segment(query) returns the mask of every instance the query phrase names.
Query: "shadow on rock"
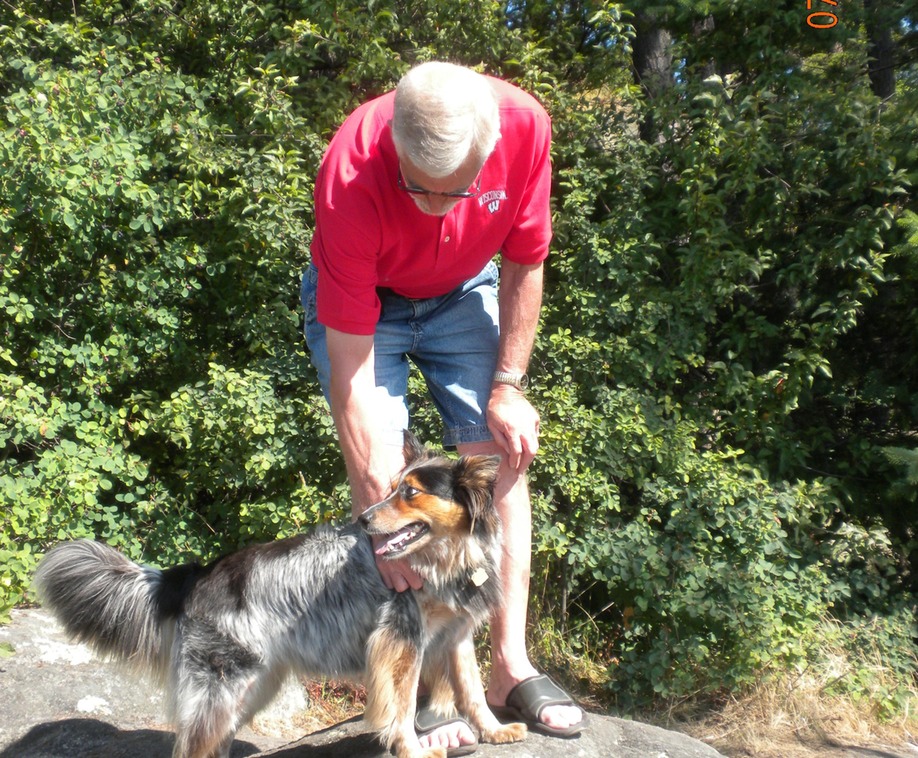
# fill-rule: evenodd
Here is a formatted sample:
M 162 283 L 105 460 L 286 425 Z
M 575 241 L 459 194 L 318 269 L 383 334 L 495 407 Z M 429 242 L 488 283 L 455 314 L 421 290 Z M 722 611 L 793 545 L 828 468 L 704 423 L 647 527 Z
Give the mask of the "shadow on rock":
M 0 758 L 99 758 L 171 758 L 174 739 L 173 732 L 148 729 L 123 731 L 108 723 L 94 719 L 66 719 L 36 725 L 25 735 L 0 751 Z M 232 747 L 231 758 L 242 758 L 258 754 L 259 750 L 255 745 L 237 740 Z
M 669 758 L 722 758 L 721 754 L 709 746 L 680 734 L 633 722 L 593 714 L 587 729 L 576 739 L 564 740 L 531 733 L 524 742 L 502 745 L 480 745 L 478 753 L 483 758 L 570 758 L 574 755 L 590 758 L 646 758 L 665 754 Z M 174 739 L 171 732 L 152 729 L 122 730 L 101 720 L 77 718 L 39 724 L 14 743 L 0 751 L 0 758 L 135 758 L 170 758 Z M 362 719 L 357 717 L 307 735 L 296 741 L 261 752 L 255 744 L 237 739 L 232 745 L 231 758 L 243 758 L 259 756 L 274 758 L 386 758 L 390 755 Z
M 475 754 L 484 758 L 602 758 L 646 758 L 664 755 L 670 758 L 724 758 L 716 750 L 687 736 L 646 725 L 591 713 L 587 727 L 579 737 L 572 739 L 561 739 L 530 732 L 525 741 L 501 745 L 481 744 Z M 362 719 L 355 718 L 306 736 L 296 742 L 264 752 L 261 756 L 273 758 L 387 758 L 390 754 L 379 742 Z

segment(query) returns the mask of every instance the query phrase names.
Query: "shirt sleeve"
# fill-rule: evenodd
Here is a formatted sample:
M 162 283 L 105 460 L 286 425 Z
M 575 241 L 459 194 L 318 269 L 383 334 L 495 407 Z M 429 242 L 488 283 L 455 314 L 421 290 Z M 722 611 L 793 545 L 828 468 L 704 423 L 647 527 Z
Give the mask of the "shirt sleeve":
M 316 227 L 312 247 L 313 259 L 319 272 L 319 286 L 317 290 L 317 317 L 319 322 L 336 330 L 352 334 L 373 334 L 380 312 L 380 304 L 376 290 L 377 283 L 376 252 L 379 248 L 379 234 L 373 234 L 373 208 L 364 208 L 362 212 L 355 210 L 362 204 L 349 201 L 342 205 L 316 208 Z
M 380 312 L 380 302 L 376 291 L 378 274 L 377 259 L 382 237 L 382 228 L 378 203 L 374 200 L 375 178 L 371 167 L 379 121 L 372 112 L 365 114 L 362 109 L 347 121 L 330 145 L 316 179 L 315 203 L 316 223 L 311 248 L 313 259 L 319 273 L 319 285 L 317 291 L 317 317 L 319 322 L 333 329 L 352 334 L 373 334 Z
M 528 117 L 525 121 L 526 128 L 513 135 L 520 150 L 517 160 L 530 167 L 529 177 L 525 184 L 521 201 L 513 226 L 501 248 L 502 255 L 512 262 L 528 265 L 539 263 L 547 258 L 552 234 L 550 201 L 552 176 L 550 152 L 551 146 L 551 121 L 544 109 L 532 98 L 533 107 L 524 109 Z

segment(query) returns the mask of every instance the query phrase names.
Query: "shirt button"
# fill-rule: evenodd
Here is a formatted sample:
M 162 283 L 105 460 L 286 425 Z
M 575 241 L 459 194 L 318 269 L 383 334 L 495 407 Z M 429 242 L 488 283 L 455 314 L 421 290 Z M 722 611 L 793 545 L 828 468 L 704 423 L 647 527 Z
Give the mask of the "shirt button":
M 446 236 L 444 240 L 446 243 L 450 242 L 450 236 Z

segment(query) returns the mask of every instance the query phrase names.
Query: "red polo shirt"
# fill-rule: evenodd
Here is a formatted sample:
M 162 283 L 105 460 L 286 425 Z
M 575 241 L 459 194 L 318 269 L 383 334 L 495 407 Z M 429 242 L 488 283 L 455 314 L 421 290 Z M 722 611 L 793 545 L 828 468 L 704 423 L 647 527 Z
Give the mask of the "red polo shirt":
M 491 79 L 499 100 L 501 137 L 482 171 L 479 197 L 461 200 L 445 217 L 429 216 L 418 209 L 410 196 L 397 187 L 398 161 L 390 129 L 395 92 L 391 92 L 362 105 L 347 118 L 330 143 L 317 176 L 315 194 L 316 228 L 310 250 L 318 270 L 317 316 L 320 323 L 348 334 L 373 334 L 381 309 L 376 287 L 385 287 L 411 299 L 443 295 L 478 273 L 497 252 L 515 263 L 536 264 L 546 258 L 551 235 L 549 199 L 551 181 L 549 116 L 534 98 L 507 82 Z

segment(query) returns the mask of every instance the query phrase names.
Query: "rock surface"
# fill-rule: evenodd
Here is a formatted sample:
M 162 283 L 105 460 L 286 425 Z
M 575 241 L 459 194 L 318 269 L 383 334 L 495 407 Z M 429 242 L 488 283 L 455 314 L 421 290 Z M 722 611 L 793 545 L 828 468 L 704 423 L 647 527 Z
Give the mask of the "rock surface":
M 70 643 L 53 618 L 40 608 L 13 611 L 13 623 L 0 627 L 0 758 L 170 758 L 173 735 L 163 716 L 163 696 L 156 688 L 95 657 L 86 646 Z M 525 741 L 514 745 L 482 745 L 475 755 L 487 758 L 715 758 L 721 754 L 708 745 L 676 732 L 613 717 L 590 714 L 587 727 L 578 739 L 562 740 L 531 733 Z M 387 755 L 358 717 L 300 738 L 304 730 L 295 728 L 296 717 L 306 708 L 304 688 L 291 684 L 273 704 L 257 718 L 255 728 L 242 728 L 233 744 L 231 758 L 266 755 L 275 758 L 382 758 Z M 911 758 L 918 755 L 913 746 L 849 747 L 826 750 L 819 755 L 843 758 Z
M 596 757 L 623 758 L 716 758 L 722 755 L 709 746 L 680 734 L 633 722 L 623 721 L 608 717 L 598 717 L 591 720 L 590 729 L 575 740 L 563 740 L 532 734 L 524 742 L 511 745 L 481 745 L 476 753 L 483 758 L 590 758 Z M 32 728 L 22 737 L 0 751 L 3 758 L 138 758 L 170 758 L 173 738 L 169 732 L 152 729 L 123 730 L 106 722 L 88 717 L 42 723 Z M 237 739 L 232 750 L 233 758 L 263 756 L 277 758 L 383 758 L 389 756 L 359 719 L 353 719 L 286 745 L 262 751 L 249 740 Z
M 12 624 L 0 627 L 0 758 L 170 758 L 173 736 L 163 717 L 163 697 L 153 686 L 140 682 L 113 665 L 97 659 L 85 646 L 70 643 L 51 616 L 40 609 L 14 610 Z M 475 755 L 487 758 L 713 758 L 722 755 L 710 746 L 684 735 L 645 724 L 590 713 L 588 727 L 578 739 L 562 740 L 533 733 L 522 743 L 500 746 L 482 745 Z M 275 702 L 254 728 L 241 729 L 233 746 L 231 757 L 268 756 L 275 758 L 382 758 L 387 755 L 359 717 L 297 739 L 277 725 L 291 724 L 293 714 L 303 711 L 305 698 L 301 687 L 291 686 L 280 701 Z M 849 748 L 831 755 L 895 758 L 906 754 L 896 751 Z
M 98 660 L 85 645 L 71 644 L 51 616 L 41 609 L 14 610 L 12 623 L 0 629 L 0 758 L 169 758 L 173 736 L 163 717 L 163 697 L 155 688 L 130 676 L 114 665 Z M 712 748 L 685 735 L 634 722 L 591 714 L 588 729 L 577 739 L 563 740 L 532 734 L 521 744 L 500 746 L 482 745 L 476 754 L 486 758 L 566 758 L 600 756 L 625 758 L 716 758 L 720 754 Z M 381 758 L 388 755 L 359 717 L 293 741 L 277 734 L 260 733 L 247 727 L 237 735 L 231 757 L 266 756 L 289 758 Z M 303 708 L 303 698 L 286 706 L 290 709 Z M 271 708 L 283 711 L 283 704 Z M 276 714 L 279 723 L 284 714 Z
M 709 746 L 682 734 L 635 722 L 591 714 L 589 725 L 578 738 L 565 740 L 532 733 L 523 742 L 506 745 L 481 745 L 474 755 L 484 758 L 715 758 L 722 755 Z M 383 758 L 389 755 L 375 740 L 360 720 L 352 720 L 311 735 L 289 745 L 265 752 L 260 755 L 277 758 Z

